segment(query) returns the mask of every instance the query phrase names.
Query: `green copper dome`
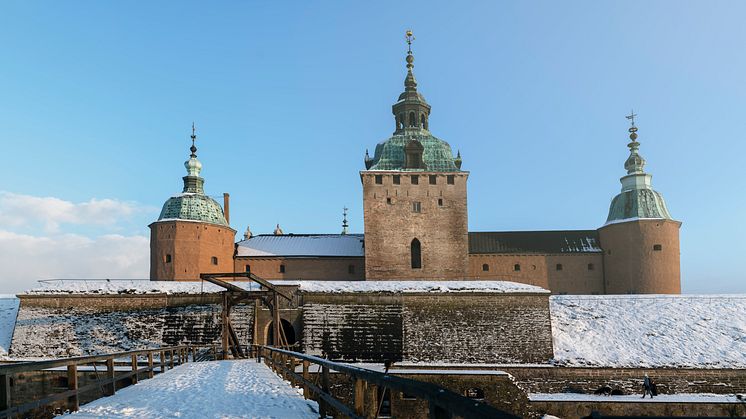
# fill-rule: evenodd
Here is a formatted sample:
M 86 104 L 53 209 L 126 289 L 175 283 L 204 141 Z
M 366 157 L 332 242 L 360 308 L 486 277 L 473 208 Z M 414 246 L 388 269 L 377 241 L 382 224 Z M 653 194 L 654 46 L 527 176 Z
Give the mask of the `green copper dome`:
M 640 143 L 636 141 L 637 137 L 637 129 L 634 125 L 629 129 L 631 142 L 628 144 L 630 155 L 625 162 L 624 166 L 628 174 L 620 179 L 622 186 L 622 192 L 615 197 L 612 201 L 606 223 L 609 224 L 638 219 L 672 219 L 661 194 L 652 189 L 651 180 L 652 176 L 644 172 L 645 160 L 638 152 Z
M 406 128 L 376 146 L 375 153 L 373 159 L 367 162 L 368 170 L 397 170 L 459 172 L 450 146 L 447 142 L 435 137 L 426 130 L 417 128 Z M 423 146 L 422 156 L 423 168 L 407 168 L 405 148 L 413 140 L 417 141 Z
M 194 144 L 196 137 L 193 130 L 191 153 L 190 158 L 183 164 L 187 170 L 187 176 L 182 178 L 184 183 L 182 194 L 171 197 L 164 204 L 161 212 L 157 221 L 176 220 L 185 220 L 210 223 L 228 226 L 223 210 L 219 203 L 205 194 L 203 189 L 204 179 L 199 176 L 202 166 L 196 155 L 197 150 Z

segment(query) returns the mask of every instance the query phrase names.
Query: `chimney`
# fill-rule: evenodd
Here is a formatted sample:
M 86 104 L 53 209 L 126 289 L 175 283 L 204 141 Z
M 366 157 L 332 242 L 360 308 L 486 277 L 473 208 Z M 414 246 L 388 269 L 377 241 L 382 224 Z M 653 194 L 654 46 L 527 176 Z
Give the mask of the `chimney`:
M 224 216 L 226 220 L 226 221 L 230 226 L 230 208 L 229 210 L 230 197 L 229 193 L 225 193 L 223 194 L 224 202 L 224 207 L 223 205 L 224 212 Z

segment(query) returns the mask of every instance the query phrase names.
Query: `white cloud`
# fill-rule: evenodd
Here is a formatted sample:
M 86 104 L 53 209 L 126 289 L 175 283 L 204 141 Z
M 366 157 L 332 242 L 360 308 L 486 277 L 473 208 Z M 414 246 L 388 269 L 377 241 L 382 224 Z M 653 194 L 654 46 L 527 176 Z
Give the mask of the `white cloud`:
M 0 230 L 0 293 L 17 293 L 37 286 L 37 280 L 42 279 L 67 278 L 119 278 L 130 279 L 134 278 L 147 279 L 149 274 L 149 239 L 141 235 L 126 236 L 118 235 L 104 235 L 92 238 L 74 234 L 63 234 L 47 237 L 42 237 L 16 233 Z
M 40 197 L 0 191 L 0 225 L 19 228 L 43 226 L 44 230 L 49 233 L 58 233 L 63 224 L 78 225 L 108 226 L 115 225 L 140 213 L 151 211 L 154 209 L 141 206 L 136 203 L 121 201 L 113 199 L 99 199 L 93 198 L 86 202 L 76 203 L 53 197 Z

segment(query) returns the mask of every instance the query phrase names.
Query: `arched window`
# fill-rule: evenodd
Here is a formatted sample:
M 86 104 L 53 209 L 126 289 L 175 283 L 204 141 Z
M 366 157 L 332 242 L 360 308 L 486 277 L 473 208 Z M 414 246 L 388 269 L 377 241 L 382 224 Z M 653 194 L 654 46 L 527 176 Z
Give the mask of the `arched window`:
M 426 119 L 424 114 L 421 114 L 421 122 L 420 124 L 421 128 L 426 128 Z
M 515 264 L 514 267 L 514 271 L 520 271 L 521 269 L 521 268 L 520 264 Z
M 409 126 L 413 127 L 417 125 L 416 117 L 414 112 L 410 112 L 409 117 Z
M 482 267 L 482 271 L 486 271 L 485 272 L 489 271 L 489 265 L 487 264 L 483 264 Z
M 421 256 L 421 245 L 418 239 L 416 238 L 412 240 L 410 248 L 411 252 L 411 267 L 414 269 L 419 269 L 422 267 Z

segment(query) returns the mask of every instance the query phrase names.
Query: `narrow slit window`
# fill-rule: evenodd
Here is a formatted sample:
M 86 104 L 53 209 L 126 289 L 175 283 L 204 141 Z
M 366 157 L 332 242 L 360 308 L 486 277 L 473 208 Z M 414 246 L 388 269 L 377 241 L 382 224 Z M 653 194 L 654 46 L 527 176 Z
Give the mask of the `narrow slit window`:
M 482 267 L 482 271 L 486 272 L 489 271 L 489 265 L 487 264 L 483 264 Z
M 519 272 L 517 271 L 521 271 L 521 265 L 519 264 L 514 264 L 514 271 Z
M 422 267 L 421 254 L 421 245 L 418 239 L 416 238 L 412 240 L 410 247 L 411 253 L 411 265 L 412 269 L 419 269 Z
M 172 255 L 170 254 L 166 254 L 165 257 L 165 263 L 171 263 L 172 261 Z
M 286 272 L 286 268 L 284 264 L 281 264 L 279 267 L 279 271 L 280 273 L 284 273 Z
M 245 265 L 245 271 L 246 273 L 250 273 L 251 271 L 250 265 L 246 264 L 248 265 Z
M 214 265 L 218 265 L 218 258 L 214 256 L 211 259 L 211 263 Z

